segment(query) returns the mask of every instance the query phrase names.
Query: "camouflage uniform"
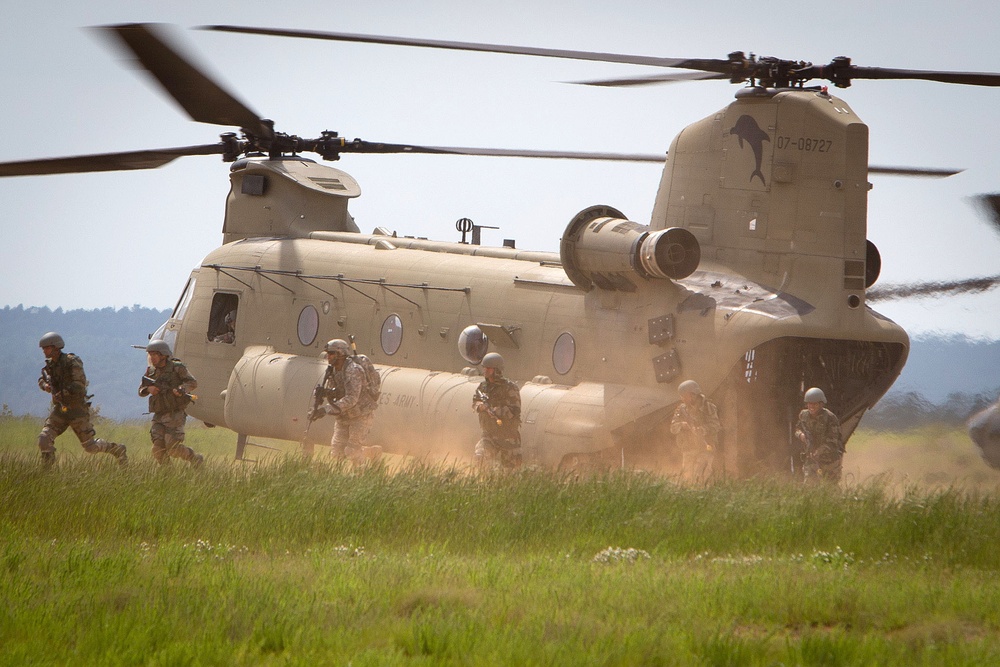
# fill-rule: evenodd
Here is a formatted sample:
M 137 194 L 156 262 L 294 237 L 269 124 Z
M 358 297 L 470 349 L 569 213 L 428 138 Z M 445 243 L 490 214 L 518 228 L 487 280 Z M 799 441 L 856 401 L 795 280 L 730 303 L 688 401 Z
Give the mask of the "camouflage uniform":
M 185 394 L 189 394 L 197 388 L 197 381 L 189 372 L 183 363 L 173 358 L 168 358 L 163 368 L 147 367 L 145 375 L 154 381 L 155 385 L 144 381 L 138 391 L 139 395 L 149 399 L 149 411 L 153 414 L 150 432 L 152 443 L 152 455 L 159 464 L 169 463 L 169 457 L 179 458 L 195 465 L 200 465 L 205 458 L 183 444 L 185 437 L 186 407 L 192 401 L 187 395 L 178 396 L 173 393 L 173 389 L 181 389 Z M 150 386 L 157 386 L 160 391 L 155 395 L 150 394 Z
M 216 336 L 212 340 L 212 342 L 223 343 L 233 343 L 235 339 L 235 331 L 229 330 L 224 333 Z
M 475 448 L 475 460 L 480 464 L 490 461 L 497 461 L 506 468 L 514 468 L 521 464 L 521 438 L 519 430 L 521 422 L 521 402 L 519 389 L 514 382 L 498 375 L 494 381 L 484 380 L 479 386 L 473 400 L 473 406 L 480 395 L 486 398 L 485 403 L 489 411 L 485 410 L 478 413 L 482 435 Z
M 212 342 L 232 344 L 235 340 L 235 333 L 236 311 L 231 311 L 225 317 L 224 322 L 226 329 L 223 333 L 219 334 L 212 338 Z
M 90 405 L 86 391 L 88 384 L 81 359 L 75 354 L 60 352 L 54 359 L 47 359 L 38 384 L 44 392 L 48 384 L 52 394 L 52 407 L 38 438 L 38 444 L 44 463 L 51 464 L 55 459 L 55 439 L 69 428 L 73 430 L 85 451 L 92 454 L 105 453 L 115 456 L 123 466 L 127 461 L 126 449 L 123 445 L 96 438 L 90 415 Z
M 364 444 L 373 425 L 377 401 L 370 391 L 364 369 L 348 355 L 340 369 L 327 374 L 324 383 L 324 388 L 331 392 L 333 398 L 329 402 L 334 409 L 335 419 L 334 433 L 331 443 L 333 455 L 339 457 L 360 457 L 367 449 Z
M 824 407 L 814 417 L 806 408 L 800 412 L 796 432 L 798 438 L 804 433 L 808 439 L 803 452 L 803 471 L 805 479 L 809 481 L 821 479 L 836 483 L 840 480 L 842 472 L 842 458 L 845 450 L 841 436 L 839 420 L 831 411 Z
M 720 423 L 717 407 L 702 394 L 697 394 L 693 408 L 682 402 L 675 410 L 670 427 L 671 433 L 677 436 L 676 440 L 682 456 L 682 477 L 689 481 L 707 481 L 713 472 L 715 450 L 718 446 Z

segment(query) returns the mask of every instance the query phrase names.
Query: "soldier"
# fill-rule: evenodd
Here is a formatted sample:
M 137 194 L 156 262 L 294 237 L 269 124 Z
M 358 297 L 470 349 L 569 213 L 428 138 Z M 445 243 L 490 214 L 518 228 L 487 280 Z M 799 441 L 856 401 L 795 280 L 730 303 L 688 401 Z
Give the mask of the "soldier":
M 82 361 L 76 354 L 63 352 L 64 340 L 57 332 L 48 332 L 40 339 L 39 344 L 47 360 L 38 382 L 40 389 L 52 395 L 52 407 L 37 440 L 43 462 L 46 467 L 55 463 L 55 439 L 68 428 L 72 428 L 85 451 L 92 454 L 105 453 L 115 456 L 119 464 L 123 466 L 128 462 L 126 449 L 124 445 L 95 438 L 96 433 L 91 423 L 89 396 L 85 393 L 88 385 Z
M 824 393 L 821 389 L 813 387 L 807 390 L 804 395 L 805 408 L 800 413 L 795 435 L 803 444 L 803 473 L 806 481 L 824 480 L 834 483 L 840 482 L 842 471 L 842 459 L 845 450 L 841 436 L 839 420 L 825 405 L 827 401 Z
M 200 467 L 204 461 L 204 456 L 196 453 L 184 444 L 185 435 L 186 407 L 194 398 L 191 392 L 197 388 L 197 382 L 182 362 L 172 357 L 170 345 L 164 340 L 153 340 L 146 347 L 150 363 L 139 387 L 138 394 L 149 399 L 149 410 L 153 417 L 150 431 L 153 458 L 160 464 L 169 464 L 169 457 L 179 458 L 189 462 L 192 467 Z
M 224 323 L 226 327 L 226 331 L 216 336 L 212 340 L 212 342 L 227 343 L 232 344 L 235 339 L 235 326 L 237 314 L 237 310 L 232 310 L 224 317 Z
M 500 354 L 488 353 L 482 361 L 484 379 L 474 394 L 472 407 L 478 414 L 482 433 L 481 438 L 477 443 L 474 452 L 476 464 L 481 467 L 488 462 L 497 462 L 505 468 L 512 469 L 521 465 L 521 439 L 519 431 L 521 420 L 521 403 L 519 389 L 515 383 L 503 377 L 504 360 Z
M 709 480 L 713 472 L 715 450 L 718 445 L 720 423 L 717 408 L 701 391 L 700 387 L 694 380 L 686 380 L 679 385 L 678 392 L 682 401 L 673 414 L 670 429 L 677 437 L 677 443 L 682 455 L 682 479 L 693 482 L 701 482 Z
M 334 434 L 331 443 L 332 449 L 331 454 L 338 458 L 348 458 L 357 463 L 380 457 L 381 447 L 364 445 L 373 424 L 378 402 L 379 387 L 374 386 L 375 379 L 369 378 L 364 358 L 352 354 L 351 346 L 343 339 L 334 339 L 327 342 L 325 350 L 329 367 L 323 381 L 327 404 L 310 411 L 309 420 L 315 420 L 328 414 L 335 416 Z

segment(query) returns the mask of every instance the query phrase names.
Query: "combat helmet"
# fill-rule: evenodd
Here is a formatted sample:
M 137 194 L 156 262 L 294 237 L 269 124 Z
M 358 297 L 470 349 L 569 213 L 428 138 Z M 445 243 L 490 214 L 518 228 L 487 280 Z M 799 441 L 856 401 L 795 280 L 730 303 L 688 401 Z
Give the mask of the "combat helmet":
M 350 355 L 350 346 L 344 339 L 332 339 L 326 343 L 324 350 L 328 353 L 337 353 L 346 357 Z
M 39 342 L 39 347 L 53 346 L 59 349 L 63 349 L 65 346 L 64 340 L 61 335 L 55 332 L 48 332 L 42 336 Z
M 498 353 L 487 353 L 483 358 L 481 364 L 485 368 L 492 368 L 502 372 L 504 368 L 504 358 Z
M 814 387 L 807 390 L 804 395 L 804 402 L 809 403 L 826 403 L 827 401 L 825 394 L 821 389 Z
M 688 393 L 692 393 L 698 395 L 702 393 L 701 389 L 697 382 L 693 380 L 687 380 L 678 385 L 678 393 L 682 395 Z
M 146 347 L 146 352 L 155 352 L 163 355 L 167 357 L 170 357 L 172 353 L 169 345 L 165 340 L 157 339 L 150 342 Z

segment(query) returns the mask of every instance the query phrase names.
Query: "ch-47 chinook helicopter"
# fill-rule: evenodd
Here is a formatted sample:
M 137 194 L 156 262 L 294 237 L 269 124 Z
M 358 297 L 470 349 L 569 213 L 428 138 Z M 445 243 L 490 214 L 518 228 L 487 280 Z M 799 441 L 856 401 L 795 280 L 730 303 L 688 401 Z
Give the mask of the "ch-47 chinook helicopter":
M 181 156 L 220 154 L 231 166 L 222 245 L 194 270 L 169 320 L 158 331 L 200 381 L 199 400 L 188 408 L 191 416 L 238 432 L 237 456 L 242 459 L 249 435 L 297 441 L 303 437 L 310 394 L 326 366 L 319 354 L 326 339 L 355 337 L 383 374 L 382 396 L 370 442 L 399 454 L 467 456 L 479 433 L 470 402 L 479 379 L 473 369 L 489 349 L 500 351 L 522 392 L 524 460 L 552 466 L 648 462 L 664 449 L 679 381 L 693 377 L 719 406 L 723 424 L 722 461 L 731 476 L 788 470 L 795 450 L 790 436 L 804 388 L 820 385 L 848 435 L 900 374 L 910 345 L 904 330 L 866 305 L 881 261 L 865 234 L 869 174 L 946 175 L 947 171 L 869 167 L 868 128 L 843 100 L 805 82 L 822 78 L 844 88 L 855 78 L 913 78 L 974 85 L 1000 86 L 1000 75 L 863 68 L 842 57 L 825 66 L 734 53 L 724 60 L 686 60 L 323 33 L 325 38 L 661 65 L 693 71 L 655 79 L 714 79 L 746 84 L 727 107 L 681 131 L 670 147 L 650 222 L 643 225 L 602 204 L 584 208 L 564 227 L 559 254 L 404 238 L 381 228 L 363 235 L 349 213 L 348 202 L 361 193 L 357 182 L 345 172 L 301 156 L 309 152 L 334 161 L 345 153 L 426 153 L 662 161 L 664 156 L 433 147 L 345 140 L 332 131 L 312 140 L 282 133 L 181 56 L 154 25 L 134 24 L 108 28 L 195 120 L 240 129 L 206 145 L 3 163 L 0 176 L 154 168 Z M 329 438 L 331 425 L 322 419 L 310 429 L 316 443 Z M 225 342 L 226 315 L 236 313 L 234 342 Z

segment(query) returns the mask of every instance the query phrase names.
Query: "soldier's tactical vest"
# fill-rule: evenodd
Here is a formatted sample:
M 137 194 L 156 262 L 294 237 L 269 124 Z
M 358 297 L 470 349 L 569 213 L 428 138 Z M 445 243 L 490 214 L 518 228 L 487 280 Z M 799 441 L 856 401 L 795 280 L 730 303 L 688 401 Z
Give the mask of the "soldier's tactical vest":
M 86 382 L 82 383 L 74 380 L 73 376 L 74 368 L 79 368 L 82 374 L 83 362 L 77 355 L 70 353 L 62 353 L 55 359 L 46 360 L 45 367 L 52 387 L 53 403 L 64 409 L 62 415 L 70 419 L 85 415 L 88 405 L 86 391 Z M 60 397 L 57 403 L 56 395 Z
M 163 414 L 185 410 L 191 400 L 187 395 L 175 396 L 172 390 L 176 388 L 182 387 L 184 381 L 178 369 L 186 369 L 183 363 L 176 359 L 169 359 L 163 368 L 147 367 L 146 375 L 155 380 L 160 393 L 149 396 L 149 411 L 155 414 Z
M 801 411 L 799 417 L 800 428 L 805 428 L 811 437 L 810 451 L 816 451 L 827 450 L 831 453 L 844 453 L 845 449 L 843 441 L 839 434 L 838 421 L 835 415 L 824 407 L 815 417 L 806 409 Z
M 501 424 L 497 424 L 497 418 L 484 411 L 478 415 L 482 432 L 488 437 L 510 443 L 519 446 L 521 441 L 519 429 L 521 423 L 520 410 L 520 404 L 512 401 L 511 396 L 519 392 L 516 383 L 503 377 L 499 382 L 491 382 L 484 380 L 477 389 L 486 396 L 488 406 L 496 413 L 502 416 Z M 507 408 L 514 414 L 505 416 L 506 412 L 503 408 Z

